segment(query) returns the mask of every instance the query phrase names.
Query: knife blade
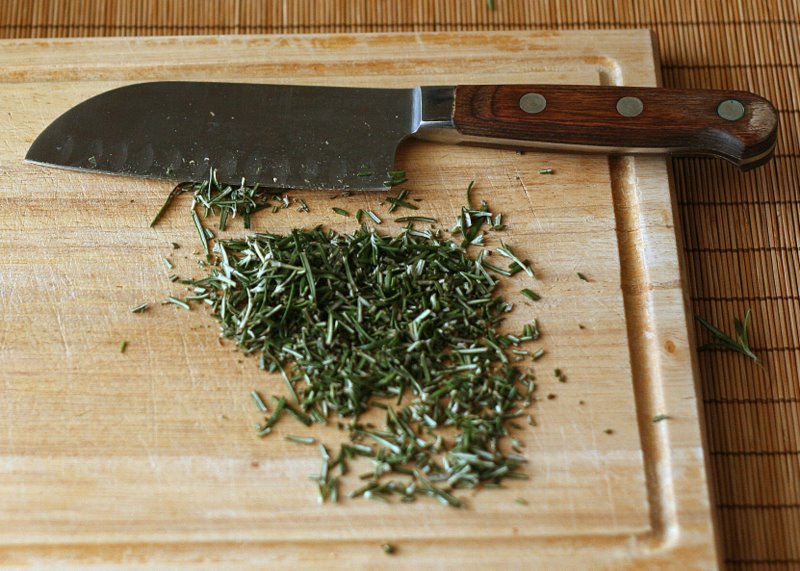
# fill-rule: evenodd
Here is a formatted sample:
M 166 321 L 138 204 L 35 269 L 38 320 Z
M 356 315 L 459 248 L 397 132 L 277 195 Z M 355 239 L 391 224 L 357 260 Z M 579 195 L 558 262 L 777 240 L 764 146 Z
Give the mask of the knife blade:
M 765 163 L 774 153 L 778 124 L 776 111 L 767 100 L 748 92 L 600 86 L 498 85 L 431 86 L 394 89 L 174 81 L 137 83 L 102 93 L 69 109 L 49 125 L 32 143 L 25 160 L 45 166 L 181 181 L 202 179 L 213 166 L 220 182 L 237 183 L 242 180 L 268 187 L 370 190 L 383 189 L 400 143 L 410 137 L 458 144 L 608 154 L 655 153 L 720 157 L 746 170 Z

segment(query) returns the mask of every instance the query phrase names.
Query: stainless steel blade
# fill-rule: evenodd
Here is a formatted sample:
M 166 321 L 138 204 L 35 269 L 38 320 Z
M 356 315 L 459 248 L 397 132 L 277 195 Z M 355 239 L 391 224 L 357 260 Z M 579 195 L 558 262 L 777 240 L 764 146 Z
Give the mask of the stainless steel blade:
M 26 160 L 43 165 L 116 174 L 170 179 L 178 181 L 202 179 L 213 165 L 221 182 L 238 183 L 243 178 L 248 182 L 276 188 L 380 189 L 393 167 L 397 147 L 404 138 L 414 133 L 420 125 L 419 89 L 373 89 L 197 82 L 153 82 L 130 85 L 97 95 L 65 112 L 41 133 L 27 153 Z

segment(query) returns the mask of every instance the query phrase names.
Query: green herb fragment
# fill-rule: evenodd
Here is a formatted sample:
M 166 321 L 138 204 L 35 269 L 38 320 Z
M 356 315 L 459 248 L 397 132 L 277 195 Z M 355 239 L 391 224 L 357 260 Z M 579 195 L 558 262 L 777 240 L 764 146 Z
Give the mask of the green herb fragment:
M 656 423 L 672 418 L 668 415 L 664 414 L 658 414 L 653 417 L 653 422 Z
M 382 551 L 388 555 L 391 555 L 395 553 L 397 548 L 393 545 L 389 543 L 385 543 L 381 545 Z
M 497 252 L 502 255 L 512 260 L 512 262 L 527 273 L 529 277 L 534 277 L 534 272 L 530 267 L 527 261 L 523 261 L 518 258 L 512 251 L 512 250 L 501 241 L 501 246 L 497 248 Z
M 408 190 L 404 189 L 399 192 L 397 197 L 388 197 L 384 200 L 389 203 L 390 207 L 388 210 L 389 213 L 393 213 L 398 207 L 401 207 L 413 210 L 418 210 L 418 207 L 404 200 L 404 199 L 408 194 Z
M 579 272 L 577 272 L 577 276 L 582 280 L 586 282 L 588 282 L 590 281 L 583 273 Z
M 749 358 L 758 363 L 759 359 L 751 349 L 749 343 L 749 334 L 748 329 L 752 314 L 751 309 L 747 309 L 743 322 L 734 317 L 734 326 L 736 333 L 736 338 L 731 337 L 709 322 L 697 315 L 696 318 L 715 338 L 713 342 L 704 345 L 700 347 L 701 350 L 710 349 L 720 349 L 733 351 L 741 354 Z
M 515 499 L 515 503 L 519 504 L 520 505 L 527 506 L 528 504 L 528 502 L 523 498 L 519 497 Z
M 166 303 L 172 304 L 187 310 L 191 309 L 190 308 L 189 304 L 185 301 L 174 297 L 169 296 L 171 297 L 168 297 Z
M 148 310 L 150 306 L 148 303 L 143 303 L 141 304 L 136 306 L 130 309 L 131 314 L 132 313 L 142 313 Z
M 176 250 L 180 248 L 180 245 L 178 243 L 172 242 L 170 243 L 173 249 Z
M 300 212 L 303 212 L 308 213 L 310 210 L 306 202 L 302 199 L 298 199 L 299 206 L 297 210 Z
M 608 435 L 612 435 L 616 432 L 614 430 L 609 428 L 604 430 L 604 433 Z
M 522 289 L 520 293 L 532 301 L 539 301 L 542 297 L 538 294 L 529 289 L 525 288 L 526 289 Z
M 380 224 L 383 222 L 382 221 L 375 213 L 370 210 L 366 210 L 365 212 L 368 217 L 376 224 Z
M 388 171 L 389 180 L 383 182 L 383 185 L 387 187 L 391 187 L 408 182 L 404 171 Z
M 358 209 L 356 212 L 355 216 L 357 221 L 360 222 L 361 222 L 364 215 L 364 213 L 363 209 Z
M 358 177 L 365 177 L 372 176 L 372 173 L 369 166 L 366 164 L 362 164 L 357 174 Z
M 191 213 L 193 222 L 198 233 L 203 249 L 206 254 L 209 254 L 209 248 L 208 239 L 206 235 L 205 230 L 196 212 L 193 209 Z
M 268 408 L 264 402 L 262 398 L 258 392 L 254 390 L 250 394 L 257 407 L 260 411 L 265 413 L 268 412 Z
M 308 445 L 316 443 L 315 438 L 311 437 L 302 437 L 294 435 L 286 435 L 285 438 L 288 442 L 289 441 L 296 443 Z
M 281 397 L 276 400 L 277 404 L 271 416 L 266 420 L 264 424 L 257 429 L 259 436 L 264 436 L 270 432 L 272 427 L 281 417 L 284 413 L 285 407 L 287 403 L 285 397 Z
M 404 217 L 395 218 L 395 221 L 400 223 L 413 222 L 431 223 L 433 224 L 437 222 L 435 218 L 423 216 L 408 216 Z
M 166 257 L 162 256 L 162 260 L 167 269 L 173 269 L 174 267 L 172 263 Z
M 119 346 L 119 351 L 120 353 L 124 353 L 128 344 L 126 340 L 122 340 Z
M 338 207 L 333 207 L 332 210 L 336 213 L 342 216 L 349 216 L 349 212 L 348 211 Z
M 547 175 L 554 174 L 554 170 L 551 168 L 542 168 L 544 169 L 539 169 L 538 173 L 543 175 Z

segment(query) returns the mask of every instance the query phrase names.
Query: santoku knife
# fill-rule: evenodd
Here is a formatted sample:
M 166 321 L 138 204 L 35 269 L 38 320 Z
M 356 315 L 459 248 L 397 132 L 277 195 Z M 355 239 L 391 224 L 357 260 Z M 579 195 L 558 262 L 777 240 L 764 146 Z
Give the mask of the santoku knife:
M 521 85 L 472 85 L 382 89 L 200 82 L 149 82 L 130 85 L 102 93 L 63 113 L 38 136 L 27 153 L 26 160 L 47 166 L 184 181 L 201 179 L 214 166 L 220 181 L 256 183 L 274 188 L 383 189 L 400 143 L 409 136 L 451 143 L 615 154 L 654 153 L 715 156 L 730 161 L 745 170 L 764 164 L 773 154 L 777 136 L 777 115 L 771 103 L 749 92 L 601 86 Z

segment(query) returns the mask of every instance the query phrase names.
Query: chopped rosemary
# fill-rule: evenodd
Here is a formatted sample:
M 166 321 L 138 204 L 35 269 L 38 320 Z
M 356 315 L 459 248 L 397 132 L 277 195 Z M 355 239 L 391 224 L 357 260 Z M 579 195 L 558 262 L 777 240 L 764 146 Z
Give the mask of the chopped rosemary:
M 704 345 L 700 347 L 701 350 L 708 349 L 720 349 L 733 351 L 741 354 L 749 358 L 758 363 L 759 359 L 749 346 L 749 334 L 748 330 L 751 317 L 751 310 L 749 307 L 742 322 L 738 318 L 734 318 L 734 326 L 736 333 L 736 338 L 734 339 L 709 322 L 697 315 L 696 318 L 715 338 L 713 342 Z
M 286 435 L 285 438 L 287 440 L 296 443 L 309 445 L 311 444 L 315 444 L 316 442 L 315 438 L 311 437 L 304 437 L 293 435 Z
M 408 182 L 404 171 L 388 171 L 389 180 L 383 182 L 383 185 L 387 187 L 391 187 Z
M 522 289 L 520 293 L 532 301 L 539 301 L 541 298 L 541 296 L 535 292 L 529 289 L 525 288 L 526 289 Z
M 433 224 L 437 222 L 435 218 L 423 216 L 407 216 L 403 217 L 395 218 L 395 221 L 403 223 L 406 222 L 416 222 L 431 223 Z
M 119 346 L 119 351 L 120 353 L 124 353 L 128 344 L 126 340 L 122 340 Z
M 539 169 L 538 173 L 543 175 L 547 175 L 554 174 L 554 170 L 551 168 L 541 168 L 543 169 Z
M 497 252 L 502 255 L 512 260 L 512 263 L 527 273 L 529 277 L 534 277 L 534 273 L 527 261 L 522 261 L 514 254 L 512 250 L 501 241 L 501 246 L 497 248 Z
M 467 207 L 471 210 L 473 209 L 472 204 L 472 199 L 471 195 L 473 187 L 474 187 L 474 180 L 469 182 L 469 184 L 466 190 L 466 201 Z
M 408 194 L 408 190 L 404 189 L 399 192 L 397 197 L 388 197 L 384 200 L 390 204 L 390 206 L 387 212 L 392 213 L 399 207 L 401 207 L 413 210 L 418 210 L 418 207 L 404 200 L 403 200 Z
M 583 281 L 588 282 L 590 281 L 583 273 L 579 272 L 577 272 L 577 277 Z
M 411 222 L 437 223 L 431 216 L 408 216 L 395 219 L 410 224 L 395 236 L 383 235 L 363 224 L 350 235 L 320 228 L 296 229 L 287 235 L 260 232 L 242 239 L 217 239 L 202 223 L 195 208 L 199 204 L 208 214 L 220 214 L 220 230 L 228 217 L 242 211 L 248 228 L 250 214 L 263 207 L 287 208 L 287 196 L 265 196 L 243 183 L 237 188 L 218 184 L 213 169 L 207 181 L 172 192 L 194 191 L 191 216 L 208 257 L 205 278 L 184 281 L 193 291 L 185 300 L 171 297 L 166 301 L 188 309 L 191 303 L 208 304 L 225 337 L 233 340 L 244 353 L 259 357 L 261 369 L 282 375 L 289 397 L 275 396 L 275 408 L 256 431 L 265 437 L 286 413 L 307 426 L 336 418 L 348 439 L 331 452 L 320 443 L 321 468 L 314 477 L 320 502 L 337 502 L 341 477 L 349 471 L 348 463 L 358 456 L 371 463 L 371 470 L 361 476 L 365 484 L 347 495 L 380 501 L 396 498 L 406 503 L 427 495 L 445 506 L 462 507 L 459 490 L 500 485 L 506 479 L 525 479 L 522 444 L 508 433 L 518 417 L 526 417 L 536 386 L 532 375 L 515 364 L 541 358 L 544 349 L 528 350 L 523 344 L 540 338 L 538 322 L 525 324 L 521 335 L 503 334 L 498 329 L 512 306 L 495 293 L 498 283 L 486 270 L 503 277 L 522 271 L 533 277 L 529 261 L 519 259 L 505 243 L 495 250 L 512 261 L 507 271 L 487 263 L 488 250 L 482 249 L 476 258 L 466 254 L 469 246 L 482 244 L 487 230 L 503 230 L 502 215 L 492 213 L 484 200 L 478 208 L 464 207 L 452 232 L 463 237 L 460 245 L 442 238 L 440 230 L 414 230 Z M 404 190 L 386 199 L 391 213 L 398 208 L 419 209 L 405 200 L 409 191 Z M 378 408 L 386 414 L 382 423 L 362 424 L 361 415 Z M 255 390 L 251 395 L 260 413 L 269 413 L 262 397 Z M 366 216 L 378 225 L 382 220 L 370 210 L 358 210 L 358 222 Z M 391 186 L 405 182 L 404 172 L 389 173 Z M 315 438 L 287 435 L 287 441 L 314 444 Z M 332 208 L 339 215 L 350 216 L 343 208 Z
M 131 313 L 142 313 L 148 310 L 150 306 L 148 303 L 143 303 L 141 304 L 136 306 L 130 309 Z
M 333 207 L 332 209 L 335 213 L 340 215 L 343 216 L 349 216 L 349 212 L 348 211 L 338 207 Z
M 668 415 L 664 414 L 658 414 L 653 417 L 653 422 L 656 423 L 672 418 Z
M 235 240 L 218 240 L 214 247 L 214 262 L 207 277 L 188 282 L 195 292 L 189 302 L 209 303 L 225 337 L 232 338 L 243 352 L 260 355 L 264 369 L 280 373 L 298 401 L 296 407 L 280 397 L 270 418 L 258 430 L 265 436 L 280 416 L 289 413 L 305 424 L 324 423 L 333 415 L 353 419 L 347 430 L 350 437 L 316 477 L 321 501 L 334 501 L 340 483 L 330 475 L 335 468 L 345 471 L 352 455 L 368 455 L 375 465 L 368 475 L 369 487 L 354 495 L 382 501 L 394 496 L 408 502 L 421 493 L 454 508 L 463 504 L 452 492 L 517 477 L 525 460 L 515 452 L 503 452 L 508 425 L 530 403 L 535 386 L 530 376 L 510 363 L 513 347 L 521 358 L 528 354 L 518 344 L 538 338 L 538 324 L 527 324 L 514 344 L 497 331 L 509 305 L 494 293 L 497 282 L 475 270 L 475 262 L 459 247 L 432 234 L 421 236 L 407 229 L 396 236 L 384 236 L 365 226 L 348 235 L 317 227 L 284 235 L 262 233 Z M 384 427 L 361 426 L 359 416 L 373 407 L 386 409 Z M 453 434 L 444 439 L 442 431 Z
M 395 553 L 397 548 L 393 545 L 389 543 L 385 543 L 381 545 L 382 551 L 388 555 L 391 555 Z
M 258 392 L 254 390 L 250 393 L 251 397 L 254 401 L 259 410 L 260 411 L 265 413 L 268 412 L 268 409 L 262 398 Z
M 169 298 L 168 296 L 166 303 L 169 303 L 180 307 L 184 309 L 189 310 L 190 308 L 189 304 L 185 301 L 171 296 Z

